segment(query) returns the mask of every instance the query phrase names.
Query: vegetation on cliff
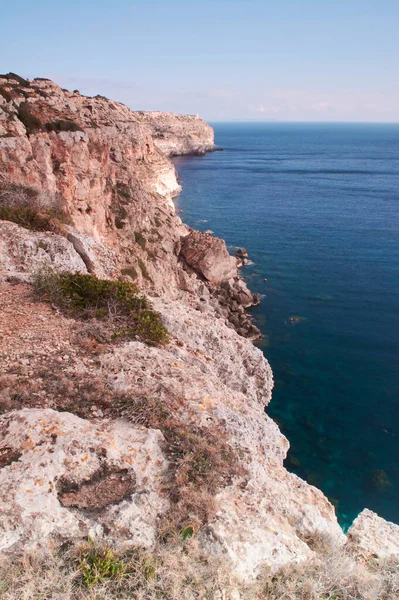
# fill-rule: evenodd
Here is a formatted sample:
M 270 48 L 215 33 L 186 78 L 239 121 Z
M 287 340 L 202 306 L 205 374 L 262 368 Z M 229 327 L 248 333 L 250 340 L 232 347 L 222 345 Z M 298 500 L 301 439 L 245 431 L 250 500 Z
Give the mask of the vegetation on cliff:
M 55 220 L 66 223 L 70 220 L 63 207 L 60 196 L 54 196 L 31 187 L 19 184 L 0 181 L 0 220 L 4 220 L 13 222 L 27 229 L 34 231 L 51 231 L 54 227 Z
M 290 565 L 273 574 L 264 573 L 256 582 L 248 583 L 239 582 L 223 561 L 202 552 L 194 539 L 169 543 L 152 552 L 136 546 L 120 552 L 106 546 L 97 546 L 90 541 L 79 544 L 66 544 L 50 554 L 28 553 L 19 558 L 3 557 L 0 561 L 0 598 L 5 600 L 49 598 L 59 594 L 67 600 L 197 600 L 326 600 L 397 600 L 399 596 L 399 564 L 394 561 L 377 561 L 366 568 L 356 563 L 345 550 L 327 544 L 323 554 L 312 560 L 296 565 Z
M 127 282 L 98 279 L 95 275 L 68 272 L 58 273 L 48 269 L 41 269 L 35 273 L 32 279 L 34 290 L 38 298 L 43 299 L 60 308 L 77 318 L 106 320 L 111 329 L 113 339 L 138 339 L 151 345 L 162 345 L 168 342 L 168 333 L 157 312 L 153 310 L 149 301 L 144 295 L 140 293 L 135 285 Z

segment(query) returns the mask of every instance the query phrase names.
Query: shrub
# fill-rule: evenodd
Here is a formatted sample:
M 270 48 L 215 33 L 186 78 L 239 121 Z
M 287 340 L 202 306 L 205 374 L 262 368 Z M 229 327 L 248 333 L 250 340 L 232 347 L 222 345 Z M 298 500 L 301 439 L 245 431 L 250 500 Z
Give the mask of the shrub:
M 168 333 L 162 322 L 158 313 L 153 310 L 150 303 L 146 297 L 139 293 L 135 285 L 127 282 L 106 280 L 99 279 L 93 275 L 76 273 L 56 273 L 50 270 L 41 269 L 33 277 L 32 282 L 37 296 L 58 306 L 77 318 L 93 318 L 107 320 L 113 331 L 113 338 L 139 339 L 149 344 L 157 345 L 168 343 Z
M 27 229 L 38 231 L 47 231 L 53 229 L 52 220 L 57 219 L 62 222 L 69 222 L 71 221 L 62 207 L 62 202 L 60 197 L 40 192 L 30 187 L 11 183 L 0 182 L 0 220 L 5 220 L 13 222 Z
M 68 119 L 64 120 L 57 120 L 52 122 L 48 122 L 44 125 L 47 132 L 56 131 L 54 132 L 69 131 L 82 131 L 82 127 L 73 121 Z
M 130 200 L 132 196 L 131 191 L 131 189 L 128 184 L 123 183 L 118 181 L 116 184 L 116 188 L 117 194 L 127 200 Z
M 108 580 L 122 578 L 126 575 L 126 564 L 119 558 L 117 554 L 107 547 L 98 548 L 90 541 L 80 549 L 80 555 L 78 565 L 83 584 L 87 587 L 104 583 Z
M 132 266 L 131 266 L 121 269 L 121 273 L 122 275 L 126 275 L 130 277 L 134 280 L 135 279 L 137 279 L 137 273 L 136 269 Z
M 43 131 L 43 125 L 39 118 L 34 115 L 31 110 L 29 103 L 23 101 L 20 105 L 18 109 L 17 115 L 19 119 L 24 125 L 26 129 L 28 135 L 36 133 Z
M 25 79 L 14 73 L 10 72 L 7 74 L 0 74 L 0 78 L 5 78 L 9 80 L 13 80 L 17 81 L 20 85 L 28 87 L 30 86 L 30 82 L 26 79 Z

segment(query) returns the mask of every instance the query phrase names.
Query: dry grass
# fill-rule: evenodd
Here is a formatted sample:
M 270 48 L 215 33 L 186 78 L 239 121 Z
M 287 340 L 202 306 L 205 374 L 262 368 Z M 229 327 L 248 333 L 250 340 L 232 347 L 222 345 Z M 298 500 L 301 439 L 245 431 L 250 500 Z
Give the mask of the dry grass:
M 31 553 L 19 558 L 1 557 L 0 562 L 0 599 L 5 600 L 112 600 L 215 600 L 222 597 L 230 600 L 229 590 L 239 590 L 242 600 L 397 600 L 399 596 L 399 577 L 398 562 L 382 562 L 369 565 L 368 569 L 358 564 L 341 549 L 331 548 L 330 552 L 312 561 L 284 568 L 273 576 L 267 576 L 252 583 L 239 581 L 223 560 L 204 555 L 195 539 L 191 539 L 185 542 L 161 544 L 154 552 L 135 547 L 121 553 L 114 549 L 85 542 L 65 545 L 52 553 Z
M 61 549 L 52 553 L 29 553 L 20 558 L 0 558 L 0 599 L 5 600 L 43 600 L 47 599 L 72 600 L 190 600 L 198 599 L 213 600 L 217 591 L 236 587 L 235 577 L 222 562 L 203 555 L 193 539 L 183 546 L 165 545 L 153 553 L 135 546 L 126 552 L 119 554 L 110 548 L 93 546 L 86 543 L 74 545 L 67 550 Z M 244 597 L 255 599 L 256 595 L 251 594 Z
M 158 398 L 126 394 L 120 396 L 113 404 L 114 416 L 123 416 L 134 423 L 161 430 L 165 439 L 165 446 L 164 450 L 169 462 L 169 471 L 166 477 L 167 484 L 166 489 L 170 502 L 170 508 L 160 519 L 158 525 L 159 539 L 164 542 L 174 539 L 178 542 L 189 532 L 193 536 L 213 517 L 216 508 L 214 498 L 215 494 L 223 487 L 230 484 L 235 477 L 245 482 L 247 474 L 245 467 L 234 448 L 230 444 L 226 432 L 214 425 L 203 427 L 188 422 L 179 415 L 179 401 L 170 397 L 167 404 Z
M 270 600 L 399 600 L 399 561 L 376 561 L 367 565 L 358 563 L 344 547 L 337 546 L 334 542 L 325 539 L 321 546 L 318 539 L 313 549 L 318 553 L 314 559 L 297 565 L 288 565 L 272 576 L 265 574 L 260 598 Z
M 60 222 L 69 223 L 70 219 L 64 210 L 62 200 L 59 196 L 36 190 L 33 188 L 0 180 L 0 220 L 5 220 L 13 222 L 27 229 L 35 231 L 51 231 L 58 228 Z

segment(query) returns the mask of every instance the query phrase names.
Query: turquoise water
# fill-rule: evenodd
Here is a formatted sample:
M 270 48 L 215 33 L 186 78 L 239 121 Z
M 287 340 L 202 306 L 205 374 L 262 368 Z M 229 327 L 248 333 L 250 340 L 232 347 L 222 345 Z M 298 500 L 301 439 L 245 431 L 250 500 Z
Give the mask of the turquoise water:
M 366 506 L 389 520 L 399 522 L 399 218 L 399 125 L 289 124 L 215 124 L 216 143 L 226 149 L 203 157 L 175 159 L 175 163 L 184 189 L 177 202 L 185 222 L 202 230 L 210 230 L 224 238 L 233 252 L 234 246 L 245 246 L 254 264 L 244 268 L 243 272 L 252 290 L 263 295 L 261 305 L 252 311 L 264 335 L 260 344 L 273 369 L 276 382 L 272 402 L 267 410 L 290 440 L 291 448 L 286 464 L 287 468 L 323 490 L 336 506 L 341 524 L 345 527 Z M 293 316 L 301 317 L 293 323 L 288 319 Z

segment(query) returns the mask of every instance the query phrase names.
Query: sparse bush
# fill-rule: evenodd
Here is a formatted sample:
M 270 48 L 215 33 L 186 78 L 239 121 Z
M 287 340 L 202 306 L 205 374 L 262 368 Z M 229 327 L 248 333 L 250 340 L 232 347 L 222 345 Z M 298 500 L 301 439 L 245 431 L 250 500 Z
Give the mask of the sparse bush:
M 149 274 L 146 266 L 144 262 L 139 257 L 138 262 L 139 266 L 142 273 L 142 276 L 146 279 L 151 281 L 151 278 Z
M 13 80 L 17 81 L 20 85 L 27 87 L 30 87 L 30 82 L 26 79 L 14 73 L 10 72 L 7 74 L 0 74 L 0 78 L 5 78 L 8 80 Z
M 66 223 L 70 222 L 70 219 L 63 208 L 60 196 L 54 196 L 23 185 L 4 182 L 0 181 L 0 220 L 5 220 L 13 222 L 27 229 L 35 231 L 45 231 L 52 230 L 54 219 Z
M 116 188 L 117 194 L 127 200 L 130 200 L 132 195 L 131 193 L 131 189 L 128 184 L 123 183 L 118 181 L 116 184 Z
M 137 279 L 137 273 L 136 269 L 132 266 L 131 266 L 121 269 L 121 273 L 122 275 L 126 275 L 130 277 L 134 280 L 135 279 Z
M 149 344 L 156 345 L 168 343 L 168 333 L 162 322 L 158 313 L 153 310 L 150 303 L 146 297 L 140 293 L 135 285 L 127 282 L 106 280 L 99 279 L 93 275 L 67 272 L 59 273 L 43 268 L 34 274 L 32 281 L 35 293 L 40 298 L 48 301 L 66 311 L 73 316 L 86 319 L 91 318 L 106 320 L 113 331 L 113 338 L 139 339 Z
M 17 115 L 19 119 L 24 125 L 26 129 L 28 135 L 29 135 L 43 131 L 43 125 L 39 118 L 32 113 L 30 105 L 26 102 L 22 102 L 18 109 Z
M 170 539 L 184 539 L 183 531 L 191 527 L 194 534 L 213 516 L 215 509 L 214 495 L 223 487 L 229 484 L 236 477 L 245 479 L 247 472 L 236 451 L 230 446 L 226 433 L 213 426 L 198 427 L 178 416 L 178 403 L 170 398 L 167 404 L 158 398 L 125 394 L 114 400 L 115 416 L 121 416 L 128 419 L 134 423 L 161 430 L 165 439 L 165 451 L 169 461 L 168 490 L 170 509 L 160 518 L 158 528 L 160 539 L 165 542 Z

